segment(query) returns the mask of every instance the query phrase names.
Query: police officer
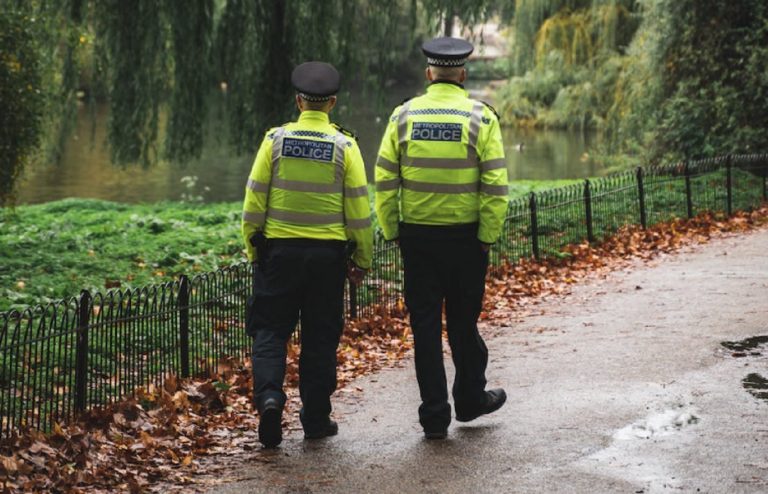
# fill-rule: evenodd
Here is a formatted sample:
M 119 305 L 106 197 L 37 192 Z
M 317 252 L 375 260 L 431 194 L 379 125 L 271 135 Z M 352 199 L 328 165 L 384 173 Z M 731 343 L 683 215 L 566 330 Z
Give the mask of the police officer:
M 295 67 L 291 79 L 297 93 L 295 99 L 300 115 L 299 120 L 268 131 L 259 149 L 246 187 L 242 221 L 242 231 L 249 260 L 257 262 L 262 282 L 255 285 L 249 333 L 254 337 L 252 355 L 255 406 L 260 414 L 259 440 L 266 447 L 275 447 L 282 441 L 281 418 L 286 396 L 282 388 L 286 365 L 286 344 L 300 319 L 301 323 L 300 392 L 302 407 L 300 416 L 306 440 L 336 435 L 339 427 L 329 416 L 331 409 L 330 397 L 336 388 L 336 352 L 343 326 L 343 294 L 345 271 L 353 282 L 358 282 L 371 265 L 373 239 L 364 164 L 354 135 L 329 121 L 329 113 L 335 104 L 340 78 L 334 66 L 321 62 L 308 62 Z
M 376 165 L 375 208 L 385 239 L 399 241 L 404 263 L 405 302 L 409 310 L 415 345 L 415 365 L 422 403 L 419 408 L 420 422 L 428 439 L 445 439 L 451 418 L 442 350 L 442 309 L 445 302 L 448 338 L 456 373 L 452 391 L 457 421 L 466 422 L 499 409 L 507 399 L 503 389 L 486 390 L 487 349 L 477 329 L 477 320 L 481 311 L 489 248 L 500 236 L 508 202 L 507 172 L 497 114 L 489 105 L 469 98 L 462 84 L 466 78 L 465 62 L 474 48 L 468 41 L 451 38 L 437 38 L 423 44 L 422 49 L 427 58 L 426 77 L 430 83 L 425 94 L 404 102 L 393 111 L 381 143 Z

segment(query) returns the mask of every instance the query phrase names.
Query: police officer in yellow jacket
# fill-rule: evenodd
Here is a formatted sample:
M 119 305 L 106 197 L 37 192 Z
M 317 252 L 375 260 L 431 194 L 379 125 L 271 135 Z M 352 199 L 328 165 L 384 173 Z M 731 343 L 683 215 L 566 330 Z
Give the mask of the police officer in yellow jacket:
M 442 350 L 442 309 L 445 302 L 448 337 L 456 373 L 452 392 L 457 421 L 469 421 L 500 408 L 507 398 L 503 389 L 486 390 L 487 349 L 477 329 L 477 320 L 481 311 L 489 248 L 499 238 L 508 204 L 507 171 L 497 114 L 487 104 L 469 98 L 462 85 L 466 77 L 465 63 L 474 48 L 468 41 L 451 38 L 437 38 L 424 43 L 422 50 L 427 58 L 426 76 L 430 83 L 425 94 L 407 101 L 394 109 L 382 140 L 376 165 L 375 208 L 385 239 L 399 241 L 404 263 L 405 298 L 414 335 L 416 372 L 422 401 L 419 410 L 420 422 L 428 439 L 445 439 L 451 418 Z
M 330 419 L 331 406 L 330 397 L 336 388 L 336 352 L 343 326 L 343 292 L 345 271 L 356 283 L 371 265 L 373 244 L 367 184 L 363 161 L 354 136 L 329 121 L 329 113 L 335 104 L 340 78 L 334 66 L 321 62 L 308 62 L 295 67 L 291 81 L 297 91 L 296 104 L 301 113 L 298 120 L 268 131 L 259 149 L 246 187 L 242 223 L 242 231 L 249 259 L 258 263 L 262 283 L 254 283 L 254 295 L 248 332 L 254 337 L 252 355 L 254 386 L 254 403 L 260 414 L 259 439 L 265 447 L 275 447 L 282 441 L 281 418 L 286 396 L 282 389 L 286 365 L 286 344 L 300 319 L 301 323 L 300 394 L 303 405 L 300 416 L 306 439 L 320 438 L 337 434 L 338 425 Z M 352 245 L 350 261 L 346 257 Z

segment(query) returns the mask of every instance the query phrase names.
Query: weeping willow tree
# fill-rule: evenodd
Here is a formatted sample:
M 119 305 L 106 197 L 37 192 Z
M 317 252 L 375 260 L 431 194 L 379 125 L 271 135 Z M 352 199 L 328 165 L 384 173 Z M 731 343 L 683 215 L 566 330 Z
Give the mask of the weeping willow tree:
M 404 71 L 397 70 L 418 52 L 417 38 L 437 33 L 455 19 L 471 24 L 489 13 L 490 0 L 397 0 L 382 2 L 375 0 L 189 0 L 0 0 L 4 12 L 15 12 L 29 20 L 34 17 L 43 28 L 29 40 L 20 37 L 39 61 L 44 106 L 27 105 L 43 123 L 33 134 L 46 136 L 53 150 L 60 149 L 67 135 L 67 123 L 73 119 L 78 94 L 91 102 L 100 99 L 109 105 L 108 142 L 113 163 L 150 165 L 160 158 L 182 163 L 200 156 L 211 131 L 223 128 L 236 153 L 253 152 L 266 128 L 287 121 L 295 111 L 289 76 L 294 65 L 309 60 L 324 60 L 338 66 L 346 88 L 363 85 L 380 88 Z M 10 191 L 20 169 L 17 165 L 4 181 Z M 3 44 L 12 48 L 14 40 L 3 38 Z M 56 159 L 56 151 L 47 160 Z
M 167 46 L 167 24 L 163 21 L 166 14 L 163 3 L 150 0 L 136 0 L 129 2 L 117 0 L 106 0 L 96 3 L 96 24 L 97 40 L 103 44 L 103 64 L 106 69 L 106 78 L 109 89 L 110 112 L 108 131 L 112 160 L 117 163 L 135 162 L 140 161 L 146 166 L 156 155 L 155 145 L 158 137 L 160 106 L 169 87 L 166 77 L 169 60 Z
M 29 18 L 18 12 L 2 10 L 0 14 L 0 207 L 12 201 L 13 185 L 34 152 L 39 141 L 43 106 L 44 102 L 40 88 L 41 79 L 40 56 L 36 43 L 39 34 L 37 26 L 29 22 Z
M 513 65 L 517 74 L 521 75 L 534 66 L 535 41 L 540 28 L 545 21 L 563 9 L 572 9 L 586 6 L 587 2 L 583 0 L 513 0 L 514 7 L 507 10 L 506 15 L 513 20 L 514 34 L 513 43 L 514 47 L 513 58 Z
M 412 53 L 411 39 L 416 31 L 416 1 L 378 2 L 374 0 L 353 1 L 327 0 L 319 10 L 314 0 L 274 0 L 246 1 L 230 0 L 225 4 L 216 32 L 212 58 L 219 84 L 227 89 L 225 101 L 232 140 L 238 151 L 251 151 L 260 139 L 260 134 L 267 126 L 279 124 L 294 112 L 290 74 L 293 67 L 306 60 L 323 60 L 334 64 L 340 71 L 346 88 L 364 81 L 373 70 L 382 76 Z
M 446 36 L 452 35 L 457 17 L 465 24 L 471 25 L 483 20 L 487 19 L 495 7 L 497 2 L 493 2 L 489 0 L 423 0 L 424 7 L 429 15 L 434 32 Z
M 500 96 L 500 107 L 509 119 L 523 125 L 533 125 L 553 127 L 601 127 L 612 102 L 611 95 L 619 70 L 615 59 L 624 55 L 639 24 L 638 4 L 632 0 L 516 0 L 514 8 L 513 64 L 519 76 L 512 79 Z
M 161 158 L 181 162 L 200 156 L 211 128 L 211 109 L 214 104 L 236 152 L 253 151 L 266 127 L 282 123 L 294 112 L 289 74 L 295 65 L 306 60 L 326 60 L 340 68 L 346 88 L 363 83 L 375 88 L 397 71 L 393 70 L 418 51 L 415 38 L 427 32 L 425 16 L 439 16 L 439 5 L 425 5 L 419 0 L 329 0 L 321 3 L 313 0 L 118 0 L 0 0 L 3 22 L 10 22 L 2 33 L 4 91 L 15 91 L 16 85 L 34 80 L 30 97 L 4 97 L 0 111 L 6 120 L 3 130 L 24 129 L 3 137 L 2 146 L 18 146 L 17 158 L 5 151 L 1 197 L 7 197 L 30 154 L 45 154 L 44 161 L 55 161 L 74 116 L 78 98 L 93 102 L 100 99 L 109 105 L 108 138 L 112 161 L 119 164 L 141 163 L 147 166 Z M 473 11 L 472 2 L 462 2 L 456 9 Z M 29 116 L 23 125 L 10 122 L 11 117 L 21 119 L 24 114 Z M 13 61 L 23 56 L 23 70 L 17 71 Z M 23 35 L 9 34 L 19 25 Z
M 534 38 L 534 63 L 539 64 L 553 51 L 559 51 L 566 66 L 581 65 L 595 66 L 599 55 L 610 55 L 614 53 L 622 53 L 631 40 L 637 26 L 627 5 L 615 1 L 593 0 L 591 6 L 575 10 L 565 7 L 542 23 Z
M 26 166 L 38 159 L 59 154 L 66 134 L 74 117 L 75 94 L 83 46 L 87 40 L 79 33 L 83 18 L 81 2 L 77 0 L 48 2 L 34 0 L 24 1 L 0 0 L 0 206 L 12 205 L 14 186 Z

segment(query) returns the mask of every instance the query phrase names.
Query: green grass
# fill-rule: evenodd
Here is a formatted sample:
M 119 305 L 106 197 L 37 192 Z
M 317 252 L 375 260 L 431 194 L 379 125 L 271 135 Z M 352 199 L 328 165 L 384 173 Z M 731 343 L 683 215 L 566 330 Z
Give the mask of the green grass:
M 110 288 L 130 289 L 175 280 L 182 274 L 192 275 L 210 271 L 245 259 L 239 231 L 241 203 L 199 204 L 172 202 L 143 205 L 130 205 L 90 199 L 67 199 L 39 205 L 20 206 L 13 210 L 0 211 L 0 312 L 76 296 L 84 289 L 94 292 L 105 292 Z M 567 180 L 552 181 L 516 181 L 510 185 L 510 198 L 575 182 Z
M 239 234 L 241 203 L 197 204 L 169 202 L 146 205 L 127 205 L 95 200 L 69 199 L 40 205 L 20 206 L 14 211 L 0 211 L 0 312 L 78 295 L 82 289 L 104 293 L 109 287 L 136 288 L 178 279 L 181 274 L 192 276 L 245 260 Z M 557 180 L 551 181 L 517 180 L 510 183 L 510 199 L 520 207 L 511 214 L 498 248 L 510 259 L 531 255 L 530 220 L 526 197 L 533 191 L 539 196 L 539 247 L 544 255 L 555 255 L 568 243 L 580 242 L 586 235 L 582 188 L 577 186 L 567 194 L 554 194 L 544 192 L 580 183 L 584 180 Z M 613 193 L 607 182 L 605 188 L 593 188 L 594 235 L 599 239 L 611 234 L 624 224 L 639 223 L 636 189 Z M 647 224 L 686 215 L 684 179 L 680 177 L 655 179 L 650 176 L 646 181 Z M 725 209 L 725 179 L 723 170 L 692 178 L 693 214 L 708 209 Z M 762 191 L 759 177 L 734 169 L 734 209 L 745 208 L 760 202 Z M 386 281 L 400 282 L 393 259 L 380 259 L 360 292 L 360 300 L 372 300 Z
M 20 206 L 14 211 L 0 211 L 0 311 L 23 307 L 76 295 L 83 289 L 105 292 L 108 287 L 133 288 L 171 280 L 182 274 L 193 275 L 237 262 L 243 258 L 239 232 L 241 204 L 213 204 L 161 203 L 149 205 L 126 205 L 94 200 L 68 199 L 40 205 Z

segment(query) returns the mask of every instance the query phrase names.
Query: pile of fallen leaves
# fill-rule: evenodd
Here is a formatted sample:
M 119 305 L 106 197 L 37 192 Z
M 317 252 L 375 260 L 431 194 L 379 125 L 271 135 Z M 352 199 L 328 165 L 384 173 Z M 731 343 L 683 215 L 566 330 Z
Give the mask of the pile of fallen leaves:
M 244 366 L 222 363 L 219 373 L 211 380 L 202 381 L 180 380 L 170 375 L 162 386 L 137 389 L 135 397 L 85 414 L 75 423 L 64 426 L 57 424 L 49 435 L 33 431 L 2 441 L 2 459 L 5 478 L 3 482 L 4 492 L 143 492 L 151 484 L 163 479 L 182 485 L 191 483 L 187 476 L 196 472 L 199 457 L 213 453 L 225 446 L 240 446 L 243 450 L 255 447 L 255 438 L 244 433 L 256 423 L 247 403 L 250 386 L 249 372 Z
M 32 430 L 5 440 L 0 445 L 0 487 L 3 492 L 144 492 L 155 490 L 188 492 L 222 480 L 216 475 L 254 458 L 260 447 L 257 435 L 258 418 L 250 403 L 252 385 L 250 363 L 229 360 L 219 363 L 217 373 L 208 380 L 182 380 L 170 375 L 160 387 L 138 388 L 135 397 L 83 415 L 76 423 L 64 425 L 56 424 L 52 432 L 45 434 Z M 339 386 L 343 386 L 356 377 L 400 360 L 412 346 L 402 314 L 385 314 L 380 307 L 370 318 L 349 322 L 337 351 Z M 294 342 L 288 348 L 286 380 L 288 396 L 284 417 L 285 427 L 296 429 L 297 412 L 300 402 L 297 391 L 299 350 Z
M 267 460 L 257 454 L 260 449 L 257 437 L 258 418 L 250 405 L 251 379 L 249 362 L 224 361 L 220 363 L 214 376 L 206 380 L 182 380 L 170 375 L 162 385 L 137 390 L 135 397 L 88 413 L 72 424 L 55 426 L 51 433 L 31 431 L 6 439 L 0 445 L 0 484 L 3 492 L 100 492 L 193 491 L 221 481 L 221 472 L 231 471 L 246 462 Z M 768 223 L 768 207 L 749 213 L 739 213 L 730 219 L 710 213 L 689 220 L 678 220 L 648 228 L 626 227 L 599 245 L 581 244 L 568 247 L 566 258 L 539 262 L 527 259 L 501 266 L 488 280 L 483 318 L 490 321 L 508 319 L 518 308 L 549 294 L 565 294 L 577 280 L 606 273 L 630 258 L 651 259 L 660 253 L 673 251 L 683 246 L 703 242 L 720 233 L 745 231 Z M 401 301 L 393 312 L 378 306 L 372 316 L 347 323 L 337 354 L 339 387 L 343 389 L 354 378 L 399 361 L 413 346 Z M 288 431 L 300 428 L 296 424 L 299 349 L 293 343 L 289 345 L 286 379 L 288 398 L 284 420 Z
M 536 302 L 546 295 L 564 295 L 569 293 L 571 285 L 588 277 L 603 276 L 632 259 L 650 260 L 664 253 L 669 253 L 686 246 L 706 242 L 714 236 L 732 232 L 744 232 L 768 224 L 768 206 L 749 212 L 738 212 L 729 218 L 720 213 L 704 213 L 690 219 L 679 219 L 655 225 L 644 229 L 636 225 L 622 227 L 616 234 L 601 243 L 593 245 L 587 242 L 565 247 L 563 257 L 537 261 L 531 258 L 501 265 L 488 277 L 482 319 L 490 321 L 499 321 L 509 318 L 511 314 L 520 308 Z

